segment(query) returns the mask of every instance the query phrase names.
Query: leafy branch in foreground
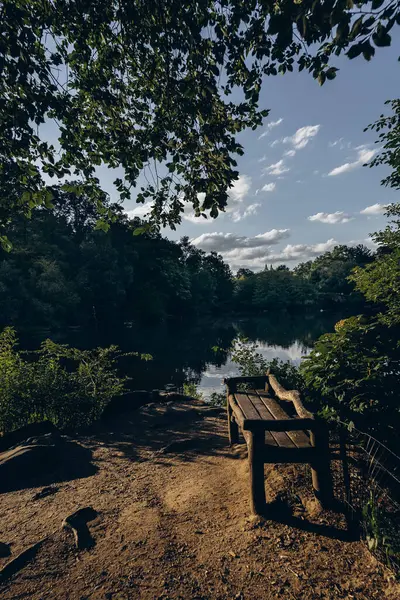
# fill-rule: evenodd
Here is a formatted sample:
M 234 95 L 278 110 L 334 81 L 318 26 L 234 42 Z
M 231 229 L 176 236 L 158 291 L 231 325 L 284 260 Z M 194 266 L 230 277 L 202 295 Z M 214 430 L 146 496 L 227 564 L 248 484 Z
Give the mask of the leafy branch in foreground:
M 121 200 L 130 198 L 133 187 L 140 185 L 137 202 L 147 203 L 153 224 L 169 224 L 172 228 L 179 222 L 186 203 L 192 204 L 196 216 L 207 215 L 214 217 L 226 207 L 229 188 L 237 177 L 235 156 L 244 152 L 236 137 L 243 129 L 259 127 L 269 111 L 258 108 L 263 76 L 306 69 L 322 84 L 336 77 L 337 68 L 331 64 L 333 58 L 344 53 L 350 58 L 361 56 L 370 61 L 377 47 L 391 45 L 391 29 L 400 22 L 399 1 L 365 0 L 340 2 L 307 0 L 275 3 L 243 0 L 169 0 L 150 4 L 142 0 L 128 2 L 60 0 L 4 0 L 0 7 L 0 218 L 2 242 L 6 246 L 7 229 L 17 213 L 28 215 L 36 205 L 51 206 L 52 192 L 45 182 L 71 176 L 80 180 L 78 195 L 87 194 L 103 211 L 99 226 L 106 227 L 110 216 L 103 204 L 103 195 L 96 169 L 102 165 L 112 168 L 122 167 L 123 175 L 114 181 Z M 53 123 L 55 143 L 46 136 L 49 121 Z M 231 95 L 238 88 L 243 94 Z M 72 192 L 69 183 L 64 190 Z
M 381 181 L 382 185 L 400 190 L 400 99 L 386 101 L 385 105 L 390 105 L 393 112 L 389 117 L 382 114 L 378 120 L 374 123 L 369 125 L 365 130 L 373 130 L 380 132 L 376 143 L 383 145 L 379 153 L 368 165 L 372 167 L 384 164 L 391 168 L 391 173 Z

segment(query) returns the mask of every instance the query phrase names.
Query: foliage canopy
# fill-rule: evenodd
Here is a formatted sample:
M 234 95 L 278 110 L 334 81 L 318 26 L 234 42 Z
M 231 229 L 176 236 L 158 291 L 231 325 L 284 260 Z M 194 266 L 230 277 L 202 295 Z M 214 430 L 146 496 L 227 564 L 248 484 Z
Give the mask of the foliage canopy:
M 390 31 L 400 20 L 400 2 L 336 0 L 270 3 L 257 0 L 170 0 L 149 4 L 144 0 L 117 2 L 113 0 L 3 0 L 0 10 L 0 217 L 2 226 L 6 229 L 16 213 L 28 214 L 38 204 L 51 205 L 52 191 L 49 181 L 71 176 L 80 180 L 78 192 L 86 194 L 101 207 L 104 200 L 96 170 L 101 165 L 111 168 L 122 167 L 125 176 L 114 181 L 122 200 L 129 198 L 133 187 L 139 185 L 138 202 L 153 201 L 152 222 L 175 226 L 186 203 L 192 204 L 197 216 L 207 211 L 213 218 L 226 206 L 228 189 L 237 176 L 235 155 L 244 153 L 235 136 L 245 128 L 259 126 L 268 112 L 258 110 L 262 77 L 305 68 L 322 84 L 336 75 L 337 68 L 331 65 L 332 57 L 345 53 L 350 59 L 362 55 L 370 61 L 377 47 L 391 45 Z M 49 120 L 58 127 L 58 141 L 45 136 Z M 103 207 L 100 226 L 107 227 L 108 211 Z

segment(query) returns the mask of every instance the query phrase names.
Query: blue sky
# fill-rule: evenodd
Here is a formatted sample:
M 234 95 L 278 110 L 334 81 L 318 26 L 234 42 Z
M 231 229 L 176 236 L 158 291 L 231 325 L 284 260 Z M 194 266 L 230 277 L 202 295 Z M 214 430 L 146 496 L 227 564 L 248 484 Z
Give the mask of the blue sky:
M 320 87 L 308 73 L 294 73 L 265 79 L 261 97 L 262 107 L 271 111 L 262 129 L 242 133 L 240 139 L 246 153 L 238 160 L 240 179 L 232 190 L 227 212 L 216 219 L 194 219 L 189 212 L 176 232 L 163 231 L 167 236 L 176 239 L 187 234 L 199 248 L 221 252 L 234 270 L 242 266 L 260 270 L 267 264 L 284 263 L 291 267 L 341 243 L 367 242 L 369 233 L 383 227 L 387 220 L 381 213 L 384 204 L 395 201 L 395 191 L 380 186 L 380 180 L 386 173 L 384 168 L 370 169 L 362 166 L 377 149 L 375 132 L 363 132 L 364 127 L 375 120 L 387 109 L 384 105 L 385 100 L 398 97 L 400 90 L 399 66 L 400 42 L 395 39 L 391 48 L 378 49 L 375 58 L 369 63 L 361 59 L 349 60 L 343 57 L 335 64 L 340 68 L 336 79 Z M 126 209 L 135 209 L 131 202 Z
M 214 250 L 221 253 L 234 270 L 245 266 L 259 271 L 267 264 L 286 264 L 291 267 L 334 247 L 338 243 L 369 243 L 369 234 L 385 225 L 386 219 L 382 214 L 384 205 L 396 200 L 395 191 L 381 187 L 379 182 L 387 173 L 384 167 L 371 169 L 362 166 L 378 149 L 375 132 L 363 132 L 364 128 L 389 108 L 384 106 L 385 100 L 399 97 L 400 88 L 400 37 L 395 29 L 391 48 L 379 48 L 370 63 L 359 57 L 351 61 L 344 56 L 334 63 L 340 69 L 335 80 L 326 82 L 321 88 L 308 72 L 286 74 L 282 76 L 266 77 L 261 94 L 261 109 L 271 109 L 262 129 L 242 133 L 239 138 L 244 148 L 244 156 L 238 158 L 239 180 L 231 191 L 227 211 L 216 219 L 194 218 L 189 208 L 176 232 L 165 229 L 162 234 L 174 239 L 187 235 L 195 245 L 208 251 Z M 117 200 L 112 180 L 123 175 L 121 169 L 111 170 L 100 166 L 98 173 L 102 186 Z M 46 122 L 41 133 L 57 146 L 58 129 L 53 122 Z M 148 206 L 136 205 L 134 199 L 124 205 L 128 214 L 141 216 L 149 210 Z

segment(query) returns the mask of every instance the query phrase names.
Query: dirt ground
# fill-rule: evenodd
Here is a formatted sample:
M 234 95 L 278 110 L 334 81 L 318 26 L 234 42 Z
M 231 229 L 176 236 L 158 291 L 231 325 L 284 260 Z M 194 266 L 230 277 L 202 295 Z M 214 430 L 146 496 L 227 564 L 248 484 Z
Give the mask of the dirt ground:
M 3 493 L 0 497 L 0 541 L 11 544 L 12 558 L 35 542 L 45 539 L 35 557 L 18 572 L 0 585 L 1 599 L 137 600 L 223 600 L 227 599 L 264 600 L 279 598 L 285 600 L 331 599 L 400 600 L 400 588 L 389 572 L 370 555 L 361 541 L 349 541 L 343 516 L 320 510 L 312 495 L 307 466 L 265 466 L 266 488 L 269 503 L 281 509 L 273 519 L 263 521 L 250 518 L 248 501 L 248 477 L 245 445 L 228 446 L 224 412 L 209 411 L 199 402 L 149 406 L 121 417 L 88 435 L 74 439 L 92 453 L 92 462 L 98 471 L 90 476 L 55 483 L 58 492 L 40 499 L 32 499 L 44 486 Z M 96 545 L 89 550 L 76 551 L 73 535 L 60 527 L 64 518 L 77 509 L 92 506 L 99 514 L 88 526 Z M 10 558 L 0 558 L 0 569 L 7 563 Z M 163 450 L 170 442 L 182 441 Z

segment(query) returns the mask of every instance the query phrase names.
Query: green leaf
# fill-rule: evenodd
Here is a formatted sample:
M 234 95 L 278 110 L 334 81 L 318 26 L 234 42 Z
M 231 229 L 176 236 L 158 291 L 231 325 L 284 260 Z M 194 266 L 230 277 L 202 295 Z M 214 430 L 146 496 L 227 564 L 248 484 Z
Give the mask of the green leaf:
M 32 198 L 32 192 L 28 191 L 24 191 L 21 197 L 21 200 L 24 202 L 30 202 Z
M 100 230 L 106 233 L 109 229 L 110 227 L 109 223 L 102 219 L 100 219 L 96 222 L 95 229 L 96 230 Z
M 137 228 L 133 231 L 133 234 L 134 236 L 138 236 L 143 234 L 147 232 L 148 228 L 146 226 L 142 226 Z
M 350 47 L 350 48 L 347 53 L 348 58 L 351 59 L 358 57 L 363 51 L 363 45 L 360 43 L 359 43 Z
M 391 45 L 391 37 L 387 32 L 385 28 L 379 23 L 374 34 L 372 36 L 373 41 L 377 47 L 386 47 Z
M 372 60 L 371 59 L 375 54 L 375 50 L 372 46 L 369 41 L 362 43 L 362 51 L 364 58 L 368 61 Z
M 9 239 L 5 236 L 0 236 L 0 245 L 3 250 L 8 253 L 12 250 L 12 244 Z
M 335 79 L 336 75 L 336 73 L 338 70 L 338 69 L 334 67 L 330 67 L 326 72 L 326 77 L 328 80 L 332 80 Z

